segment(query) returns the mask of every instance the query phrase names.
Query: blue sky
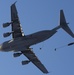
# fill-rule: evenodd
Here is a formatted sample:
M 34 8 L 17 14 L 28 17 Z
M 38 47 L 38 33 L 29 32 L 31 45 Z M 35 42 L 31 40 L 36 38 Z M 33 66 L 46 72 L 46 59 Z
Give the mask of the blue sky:
M 16 7 L 17 7 L 18 13 L 23 30 L 25 34 L 25 35 L 33 33 L 37 31 L 44 30 L 48 30 L 53 28 L 59 25 L 59 17 L 60 17 L 59 13 L 60 9 L 63 9 L 67 22 L 69 22 L 69 26 L 74 33 L 74 8 L 73 10 L 74 4 L 74 0 L 17 0 Z M 74 42 L 74 39 L 67 34 L 66 33 L 66 32 L 61 29 L 55 34 L 55 35 L 44 42 L 41 43 L 36 45 L 32 46 L 33 50 L 40 60 L 43 63 L 50 73 L 46 75 L 74 75 L 74 45 L 69 47 L 65 47 L 60 49 L 58 49 L 55 53 L 54 48 L 64 45 L 65 45 L 71 42 Z M 23 55 L 17 58 L 14 58 L 13 56 L 13 52 L 10 52 L 6 53 L 0 52 L 0 75 L 32 75 L 43 75 L 43 73 L 31 63 L 27 65 L 23 66 L 21 65 L 21 61 L 24 60 L 28 59 L 27 58 L 23 56 Z M 12 29 L 9 27 L 4 29 L 2 28 L 2 24 L 6 22 L 10 22 L 11 18 L 10 13 L 10 8 L 11 4 L 13 4 L 16 0 L 0 0 L 0 43 L 1 43 L 8 40 L 12 38 L 11 36 L 7 38 L 3 38 L 3 33 L 6 32 L 10 31 Z M 38 49 L 41 47 L 42 47 L 42 50 Z

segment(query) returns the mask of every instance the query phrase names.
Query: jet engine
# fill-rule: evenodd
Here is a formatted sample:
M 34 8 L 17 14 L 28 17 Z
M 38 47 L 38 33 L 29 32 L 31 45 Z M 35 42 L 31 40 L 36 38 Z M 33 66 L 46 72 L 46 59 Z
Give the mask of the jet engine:
M 22 61 L 22 65 L 25 65 L 31 62 L 28 60 L 24 61 Z
M 13 33 L 11 32 L 6 32 L 8 33 L 4 33 L 3 36 L 3 37 L 7 37 L 11 35 Z
M 12 23 L 10 22 L 6 22 L 8 23 L 3 23 L 3 28 L 7 27 Z
M 22 53 L 14 53 L 13 56 L 15 57 L 19 57 Z

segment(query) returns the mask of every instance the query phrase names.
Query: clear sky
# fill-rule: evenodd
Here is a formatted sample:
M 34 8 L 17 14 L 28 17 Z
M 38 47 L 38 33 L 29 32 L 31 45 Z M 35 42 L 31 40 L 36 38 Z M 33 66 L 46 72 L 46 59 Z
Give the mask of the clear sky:
M 44 30 L 49 30 L 59 25 L 59 20 L 60 14 L 59 16 L 60 10 L 61 9 L 63 9 L 67 22 L 69 22 L 69 26 L 74 33 L 74 0 L 17 0 L 16 7 L 17 7 L 18 13 L 23 30 L 25 34 L 25 35 L 33 33 L 37 31 Z M 74 45 L 70 46 L 71 47 L 66 47 L 59 49 L 58 49 L 55 53 L 54 48 L 62 46 L 67 44 L 71 42 L 74 42 L 74 39 L 67 34 L 66 32 L 61 29 L 55 34 L 55 35 L 44 42 L 41 43 L 36 45 L 32 46 L 33 50 L 40 60 L 43 63 L 50 73 L 46 75 L 74 75 Z M 29 65 L 22 66 L 21 63 L 22 60 L 26 60 L 27 58 L 24 56 L 23 55 L 17 58 L 14 58 L 13 56 L 13 52 L 10 52 L 6 53 L 0 52 L 0 75 L 43 75 L 43 73 L 31 63 L 27 64 Z M 4 29 L 2 28 L 2 24 L 6 22 L 10 22 L 11 18 L 10 12 L 10 8 L 11 4 L 13 4 L 16 0 L 0 0 L 0 43 L 1 43 L 10 39 L 11 39 L 11 36 L 7 38 L 3 38 L 3 33 L 6 32 L 10 31 L 12 29 L 9 27 Z M 41 47 L 42 47 L 42 50 L 38 49 Z

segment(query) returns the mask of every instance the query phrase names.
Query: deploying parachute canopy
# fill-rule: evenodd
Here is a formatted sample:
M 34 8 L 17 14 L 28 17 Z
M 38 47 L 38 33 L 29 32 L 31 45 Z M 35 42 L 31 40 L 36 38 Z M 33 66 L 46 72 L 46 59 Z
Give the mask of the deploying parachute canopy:
M 55 48 L 55 51 L 58 49 L 68 46 L 74 45 L 74 42 L 72 42 L 68 44 L 57 48 Z

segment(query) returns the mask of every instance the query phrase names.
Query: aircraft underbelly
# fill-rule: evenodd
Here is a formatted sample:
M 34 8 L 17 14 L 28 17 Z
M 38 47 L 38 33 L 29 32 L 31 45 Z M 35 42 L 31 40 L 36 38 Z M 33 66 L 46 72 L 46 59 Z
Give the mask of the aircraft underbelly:
M 30 45 L 33 45 L 39 43 L 43 41 L 44 41 L 49 38 L 56 33 L 56 31 L 46 30 L 45 31 L 41 31 L 30 35 L 27 37 L 27 41 L 30 47 Z M 29 37 L 29 38 L 28 39 L 28 37 Z
M 22 37 L 15 39 L 5 42 L 2 44 L 2 49 L 1 47 L 2 51 L 7 51 L 5 52 L 10 51 L 24 51 L 25 50 L 30 46 L 41 42 L 44 41 L 49 38 L 54 34 L 56 33 L 56 31 L 52 31 L 48 30 L 47 31 L 43 31 L 32 34 L 25 37 Z
M 9 40 L 11 41 L 5 42 L 2 44 L 2 51 L 6 51 L 4 52 L 11 51 L 21 51 L 26 49 L 28 47 L 25 45 L 25 41 L 15 40 L 16 41 Z
M 34 39 L 30 39 L 20 38 L 19 40 L 11 41 L 11 40 L 3 43 L 2 46 L 2 50 L 0 50 L 6 52 L 11 51 L 24 51 L 25 50 L 30 46 L 36 43 L 37 39 L 36 38 Z

